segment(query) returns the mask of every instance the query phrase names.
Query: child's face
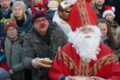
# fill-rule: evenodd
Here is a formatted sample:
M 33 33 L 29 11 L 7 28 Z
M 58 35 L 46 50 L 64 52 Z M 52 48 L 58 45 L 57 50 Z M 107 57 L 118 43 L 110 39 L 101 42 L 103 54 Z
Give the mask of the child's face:
M 13 27 L 9 27 L 7 30 L 7 36 L 11 39 L 13 39 L 17 37 L 17 29 Z
M 105 18 L 107 21 L 112 21 L 113 20 L 113 16 L 111 14 L 107 14 Z

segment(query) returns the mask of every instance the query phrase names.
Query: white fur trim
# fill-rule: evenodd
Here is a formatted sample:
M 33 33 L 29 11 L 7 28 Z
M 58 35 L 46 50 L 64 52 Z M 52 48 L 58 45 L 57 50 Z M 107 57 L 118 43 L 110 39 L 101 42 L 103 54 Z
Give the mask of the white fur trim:
M 115 13 L 115 7 L 112 7 L 112 9 Z
M 103 13 L 103 17 L 104 19 L 106 15 L 109 14 L 111 14 L 114 18 L 115 16 L 115 15 L 113 11 L 109 10 L 108 10 Z

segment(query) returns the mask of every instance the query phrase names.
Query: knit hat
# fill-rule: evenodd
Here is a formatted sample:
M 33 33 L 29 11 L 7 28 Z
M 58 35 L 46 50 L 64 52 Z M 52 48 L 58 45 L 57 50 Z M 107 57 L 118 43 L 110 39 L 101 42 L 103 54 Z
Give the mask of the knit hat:
M 22 9 L 26 11 L 27 9 L 27 7 L 23 1 L 16 1 L 13 5 L 12 9 L 16 6 L 20 6 Z
M 47 18 L 47 14 L 45 12 L 41 11 L 38 11 L 34 13 L 33 12 L 33 16 L 32 20 L 34 23 L 36 19 L 43 17 Z
M 106 7 L 103 13 L 103 17 L 104 19 L 106 15 L 109 14 L 111 14 L 114 18 L 115 16 L 114 11 L 115 13 L 115 7 L 110 6 L 106 6 Z
M 2 68 L 0 68 L 0 80 L 5 80 L 10 77 L 9 73 L 4 69 Z
M 10 20 L 9 20 L 5 23 L 4 28 L 5 33 L 9 27 L 13 27 L 17 29 L 18 31 L 18 27 L 16 23 L 14 22 L 16 21 Z
M 46 12 L 46 9 L 44 5 L 40 3 L 39 3 L 37 4 L 36 4 L 31 7 L 32 13 L 32 14 L 39 11 L 43 11 Z
M 63 9 L 67 9 L 65 8 L 69 7 L 74 4 L 77 0 L 65 0 L 60 3 L 60 4 Z
M 59 5 L 58 1 L 52 0 L 53 1 L 49 1 L 48 6 L 49 9 L 53 10 L 57 10 L 58 9 L 58 5 Z
M 34 23 L 37 18 L 46 17 L 47 19 L 46 10 L 46 9 L 44 5 L 40 3 L 39 3 L 35 5 L 34 4 L 31 8 L 32 12 L 32 20 Z

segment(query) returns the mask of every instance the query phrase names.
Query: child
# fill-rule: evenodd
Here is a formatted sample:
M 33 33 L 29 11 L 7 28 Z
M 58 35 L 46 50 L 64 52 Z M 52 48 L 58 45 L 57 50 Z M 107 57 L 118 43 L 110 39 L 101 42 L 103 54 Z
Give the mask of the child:
M 115 37 L 115 31 L 118 26 L 117 22 L 114 20 L 115 16 L 114 11 L 115 13 L 115 8 L 111 6 L 106 6 L 106 7 L 103 13 L 103 18 L 106 18 L 104 19 L 108 22 L 107 23 L 110 27 L 112 33 Z

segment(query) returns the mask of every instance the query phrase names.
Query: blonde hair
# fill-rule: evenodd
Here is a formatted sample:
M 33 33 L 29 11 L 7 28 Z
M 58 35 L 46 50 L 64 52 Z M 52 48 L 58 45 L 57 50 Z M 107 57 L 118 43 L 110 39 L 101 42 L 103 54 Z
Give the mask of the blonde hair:
M 13 5 L 12 9 L 13 10 L 13 8 L 16 6 L 20 6 L 25 12 L 27 10 L 27 8 L 24 2 L 22 1 L 16 1 Z M 13 12 L 11 14 L 11 19 L 15 21 L 16 21 L 15 17 L 13 13 Z M 27 21 L 27 17 L 26 13 L 24 13 L 23 16 L 25 19 L 25 23 Z
M 20 6 L 25 12 L 27 9 L 27 7 L 23 1 L 17 1 L 13 4 L 12 9 L 12 11 L 15 6 Z

